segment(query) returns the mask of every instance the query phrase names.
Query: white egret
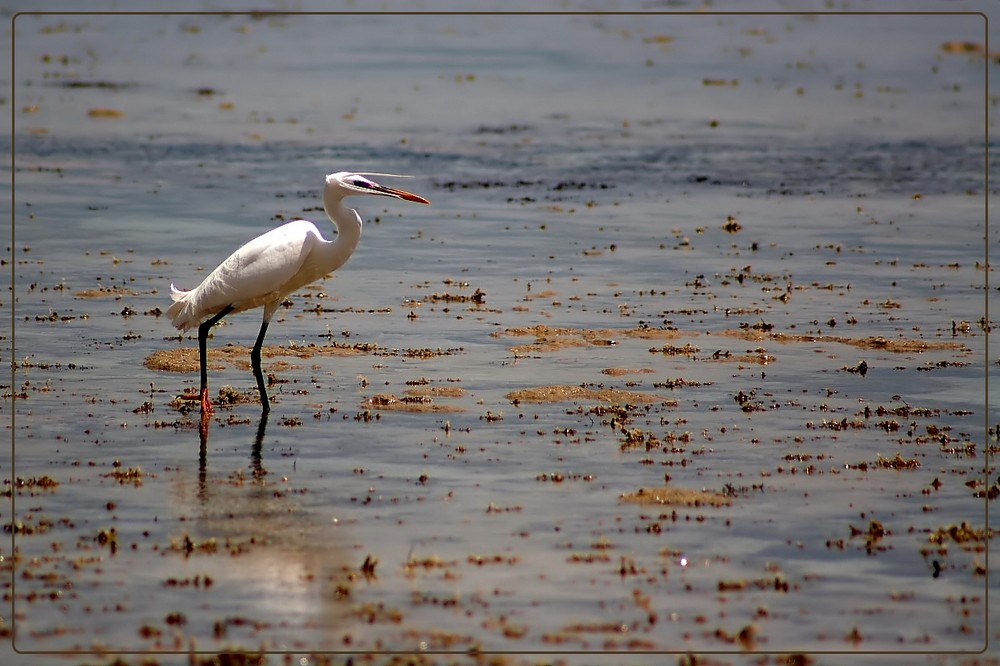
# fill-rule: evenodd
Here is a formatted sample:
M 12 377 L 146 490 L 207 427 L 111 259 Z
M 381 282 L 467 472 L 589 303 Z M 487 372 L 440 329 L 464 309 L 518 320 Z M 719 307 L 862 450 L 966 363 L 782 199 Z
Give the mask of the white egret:
M 264 413 L 269 412 L 269 403 L 261 369 L 261 348 L 269 322 L 283 299 L 298 289 L 330 274 L 344 264 L 355 250 L 361 237 L 363 222 L 357 211 L 342 204 L 345 197 L 364 194 L 392 197 L 417 203 L 430 204 L 427 199 L 403 190 L 386 187 L 371 180 L 366 176 L 395 176 L 390 174 L 339 172 L 326 176 L 323 194 L 324 209 L 338 231 L 334 241 L 325 240 L 315 225 L 307 220 L 295 220 L 272 230 L 244 244 L 216 268 L 195 288 L 187 291 L 171 286 L 171 296 L 174 302 L 166 311 L 174 326 L 182 330 L 198 327 L 201 382 L 201 408 L 203 416 L 213 412 L 207 384 L 207 338 L 209 330 L 226 315 L 263 306 L 263 320 L 251 354 L 251 362 Z

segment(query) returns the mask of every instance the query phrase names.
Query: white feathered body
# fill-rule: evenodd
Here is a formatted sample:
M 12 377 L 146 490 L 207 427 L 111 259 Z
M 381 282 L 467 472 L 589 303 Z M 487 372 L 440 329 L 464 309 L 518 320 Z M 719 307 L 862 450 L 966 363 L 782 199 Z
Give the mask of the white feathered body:
M 325 240 L 314 223 L 304 220 L 292 221 L 253 239 L 234 252 L 192 290 L 181 290 L 171 285 L 171 296 L 174 302 L 166 311 L 174 326 L 182 330 L 198 326 L 204 320 L 231 305 L 235 313 L 264 305 L 264 320 L 268 321 L 284 298 L 305 285 L 327 276 L 345 263 L 356 247 L 361 235 L 361 219 L 354 210 L 346 209 L 341 212 L 356 219 L 357 224 L 338 224 L 338 238 L 334 241 Z

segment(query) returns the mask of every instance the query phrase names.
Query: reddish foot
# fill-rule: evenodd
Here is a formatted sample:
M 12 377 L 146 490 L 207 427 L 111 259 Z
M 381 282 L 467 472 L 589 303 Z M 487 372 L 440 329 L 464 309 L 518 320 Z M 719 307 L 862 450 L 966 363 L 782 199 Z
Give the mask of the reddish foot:
M 209 395 L 208 387 L 202 389 L 201 394 L 201 410 L 203 414 L 212 414 L 214 411 Z

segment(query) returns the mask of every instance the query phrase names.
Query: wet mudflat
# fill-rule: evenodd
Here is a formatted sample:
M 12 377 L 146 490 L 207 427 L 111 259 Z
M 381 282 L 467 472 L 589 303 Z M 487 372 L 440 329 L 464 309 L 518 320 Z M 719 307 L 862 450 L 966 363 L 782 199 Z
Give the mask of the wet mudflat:
M 223 650 L 273 663 L 343 662 L 342 652 L 379 664 L 402 652 L 417 662 L 607 661 L 657 659 L 645 651 L 692 652 L 713 663 L 779 662 L 750 652 L 792 652 L 799 663 L 911 662 L 918 653 L 976 651 L 999 635 L 987 626 L 987 515 L 1000 490 L 984 472 L 999 443 L 985 394 L 997 361 L 987 356 L 988 249 L 997 237 L 985 224 L 983 74 L 996 66 L 975 17 L 757 16 L 21 16 L 16 20 L 15 241 L 4 261 L 17 280 L 1 304 L 15 324 L 14 381 L 4 380 L 2 409 L 14 443 L 1 475 L 14 510 L 3 555 L 13 607 L 0 628 L 35 663 L 187 663 L 210 663 Z M 354 199 L 367 226 L 359 250 L 335 276 L 290 296 L 272 322 L 263 355 L 273 410 L 263 420 L 248 359 L 261 314 L 231 315 L 210 340 L 210 384 L 219 409 L 205 429 L 183 395 L 198 388 L 196 340 L 173 330 L 165 316 L 171 282 L 189 289 L 240 244 L 282 222 L 305 216 L 333 235 L 319 202 L 323 174 L 346 169 L 412 174 L 405 187 L 432 200 L 428 208 Z

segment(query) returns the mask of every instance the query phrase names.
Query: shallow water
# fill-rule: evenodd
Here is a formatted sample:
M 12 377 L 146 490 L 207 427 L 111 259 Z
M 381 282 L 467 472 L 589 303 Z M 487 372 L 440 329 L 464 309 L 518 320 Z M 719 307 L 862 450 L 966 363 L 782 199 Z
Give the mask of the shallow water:
M 495 652 L 694 651 L 735 663 L 742 651 L 855 653 L 979 651 L 987 639 L 986 510 L 984 468 L 997 445 L 987 410 L 987 273 L 983 137 L 983 57 L 942 49 L 947 40 L 982 42 L 981 19 L 965 16 L 159 16 L 18 16 L 16 26 L 14 244 L 14 380 L 4 391 L 15 456 L 3 462 L 8 493 L 15 478 L 14 616 L 16 650 L 31 652 L 153 652 L 164 663 L 188 659 L 176 651 L 378 652 Z M 169 283 L 191 288 L 236 246 L 286 219 L 320 219 L 322 174 L 343 169 L 414 174 L 403 186 L 433 200 L 430 207 L 358 199 L 367 230 L 355 257 L 334 277 L 293 297 L 270 325 L 272 347 L 368 343 L 369 352 L 345 356 L 268 356 L 274 406 L 266 423 L 253 403 L 219 409 L 207 432 L 170 401 L 198 385 L 197 373 L 158 372 L 143 365 L 154 352 L 197 346 L 165 321 Z M 509 392 L 554 385 L 633 391 L 620 405 L 595 397 L 553 402 L 513 401 Z M 640 505 L 621 497 L 663 486 L 726 495 L 725 506 Z M 374 396 L 427 388 L 463 392 L 432 398 L 442 411 L 382 410 Z M 252 344 L 260 315 L 246 312 L 215 328 L 211 348 Z M 255 393 L 250 368 L 221 363 L 210 370 L 210 386 Z M 64 663 L 75 657 L 33 655 L 32 661 Z

